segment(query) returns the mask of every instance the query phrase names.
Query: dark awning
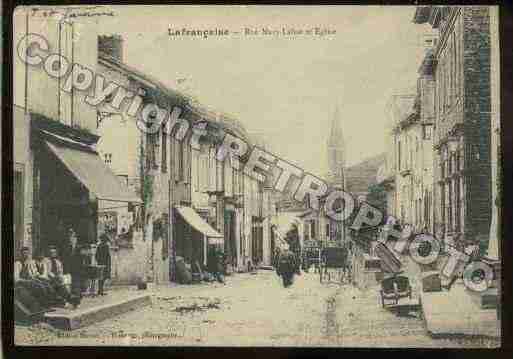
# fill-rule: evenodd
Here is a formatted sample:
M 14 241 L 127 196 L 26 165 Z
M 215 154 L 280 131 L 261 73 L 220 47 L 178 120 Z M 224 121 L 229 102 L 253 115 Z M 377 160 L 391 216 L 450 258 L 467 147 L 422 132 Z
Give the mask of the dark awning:
M 117 177 L 105 164 L 96 152 L 92 151 L 81 150 L 77 148 L 68 147 L 45 141 L 46 145 L 87 189 L 91 192 L 100 200 L 104 200 L 120 202 L 125 202 L 142 203 L 141 199 L 124 184 Z
M 224 238 L 221 234 L 213 228 L 202 218 L 199 215 L 195 210 L 190 207 L 182 206 L 175 206 L 178 212 L 184 220 L 196 230 L 208 237 L 213 238 Z

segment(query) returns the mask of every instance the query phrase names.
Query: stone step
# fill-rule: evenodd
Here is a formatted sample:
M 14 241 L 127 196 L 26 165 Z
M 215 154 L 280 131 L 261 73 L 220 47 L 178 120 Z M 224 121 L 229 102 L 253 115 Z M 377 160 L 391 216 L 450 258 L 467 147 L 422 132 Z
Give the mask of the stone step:
M 79 308 L 71 311 L 67 310 L 58 311 L 44 314 L 44 318 L 48 323 L 56 328 L 66 330 L 74 330 L 80 328 L 114 317 L 132 310 L 140 308 L 151 304 L 151 293 L 143 293 L 141 294 L 135 294 L 123 299 L 92 307 L 83 309 Z

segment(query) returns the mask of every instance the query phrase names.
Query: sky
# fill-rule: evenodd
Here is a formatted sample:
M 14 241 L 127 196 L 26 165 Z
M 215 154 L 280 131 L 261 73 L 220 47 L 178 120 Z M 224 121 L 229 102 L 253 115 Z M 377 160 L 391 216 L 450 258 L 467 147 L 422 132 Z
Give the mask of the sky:
M 273 152 L 308 171 L 321 176 L 327 172 L 327 157 L 326 142 L 336 106 L 338 105 L 345 139 L 347 166 L 385 151 L 386 105 L 393 93 L 413 93 L 416 86 L 417 70 L 424 52 L 420 36 L 427 31 L 426 26 L 412 24 L 415 7 L 326 6 L 322 7 L 260 6 L 110 6 L 115 15 L 100 18 L 98 30 L 101 34 L 122 34 L 124 41 L 124 62 L 156 77 L 168 86 L 194 95 L 202 104 L 231 114 L 239 119 L 249 132 L 263 135 Z M 315 26 L 335 30 L 337 34 L 324 36 L 243 36 L 244 28 L 261 29 L 265 27 L 275 29 L 288 28 L 307 29 Z M 211 29 L 220 28 L 243 33 L 222 37 L 201 38 L 168 35 L 168 27 L 175 29 Z

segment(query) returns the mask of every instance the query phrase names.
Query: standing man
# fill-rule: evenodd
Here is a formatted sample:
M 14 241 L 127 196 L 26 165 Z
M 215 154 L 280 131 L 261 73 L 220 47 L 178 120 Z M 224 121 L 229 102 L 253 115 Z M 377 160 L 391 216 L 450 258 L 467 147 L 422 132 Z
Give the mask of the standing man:
M 295 259 L 296 267 L 295 271 L 299 276 L 300 274 L 300 263 L 299 259 L 301 255 L 301 249 L 299 237 L 299 233 L 297 225 L 293 223 L 290 230 L 288 231 L 286 236 L 290 251 L 295 255 L 296 261 Z
M 214 278 L 220 283 L 224 283 L 224 279 L 223 275 L 224 271 L 224 264 L 223 266 L 224 255 L 222 251 L 215 245 L 210 248 L 208 257 L 207 262 L 208 271 L 213 274 Z
M 78 243 L 78 239 L 74 230 L 71 227 L 69 230 L 69 244 L 68 248 L 69 254 L 67 267 L 70 274 L 72 278 L 71 290 L 73 295 L 79 298 L 82 298 L 82 293 L 83 279 L 85 268 L 85 256 L 81 253 L 81 249 Z
M 105 266 L 101 277 L 98 282 L 98 295 L 105 295 L 104 290 L 104 284 L 106 279 L 111 279 L 111 260 L 110 247 L 109 245 L 110 239 L 104 232 L 100 237 L 100 243 L 97 248 L 96 253 L 96 261 L 98 265 Z
M 64 242 L 62 248 L 62 253 L 61 251 L 63 262 L 63 273 L 67 274 L 71 273 L 73 266 L 73 262 L 72 257 L 75 251 L 77 244 L 77 238 L 76 234 L 71 226 L 67 231 L 67 232 L 63 239 Z
M 281 253 L 278 259 L 277 274 L 282 277 L 284 287 L 286 288 L 292 285 L 293 283 L 294 274 L 297 272 L 297 261 L 294 254 L 291 250 L 286 248 Z

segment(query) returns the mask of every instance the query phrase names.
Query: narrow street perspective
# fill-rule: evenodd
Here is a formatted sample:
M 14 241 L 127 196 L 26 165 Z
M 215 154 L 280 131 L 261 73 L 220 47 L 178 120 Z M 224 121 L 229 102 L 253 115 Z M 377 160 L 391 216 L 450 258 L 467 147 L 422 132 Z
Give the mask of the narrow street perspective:
M 12 277 L 14 344 L 22 346 L 263 346 L 309 347 L 496 348 L 501 346 L 501 200 L 499 31 L 498 6 L 281 6 L 79 5 L 75 6 L 21 6 L 14 9 L 13 82 L 13 239 L 4 242 L 12 251 Z
M 227 280 L 227 285 L 178 286 L 156 289 L 152 297 L 152 305 L 123 314 L 111 321 L 103 321 L 73 332 L 54 329 L 46 325 L 28 328 L 19 328 L 16 332 L 16 342 L 20 344 L 43 345 L 119 345 L 180 346 L 184 345 L 229 346 L 308 346 L 393 347 L 496 347 L 499 343 L 498 339 L 472 338 L 433 339 L 428 336 L 422 320 L 415 313 L 399 316 L 392 312 L 381 308 L 379 298 L 374 290 L 361 291 L 350 285 L 320 283 L 318 273 L 303 273 L 291 287 L 284 290 L 276 274 L 271 271 L 260 270 L 257 274 L 244 274 Z

